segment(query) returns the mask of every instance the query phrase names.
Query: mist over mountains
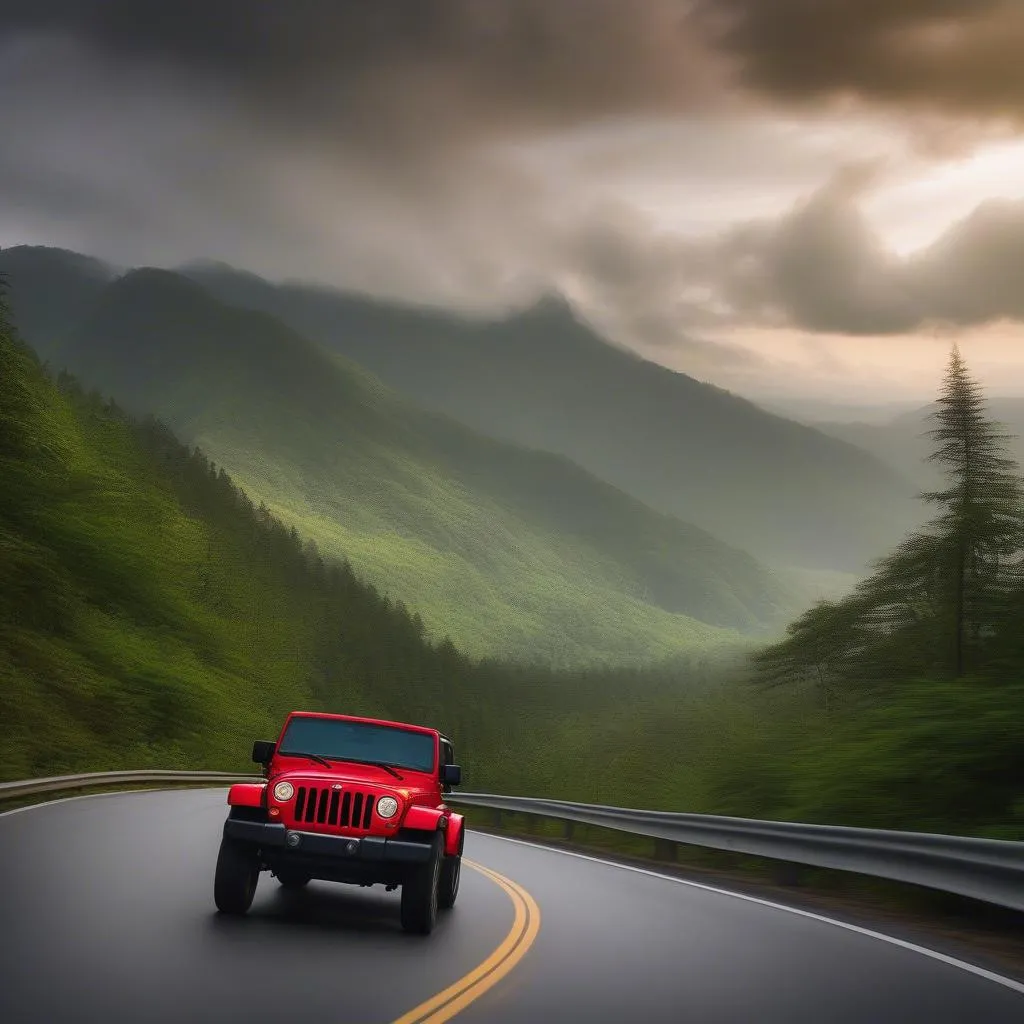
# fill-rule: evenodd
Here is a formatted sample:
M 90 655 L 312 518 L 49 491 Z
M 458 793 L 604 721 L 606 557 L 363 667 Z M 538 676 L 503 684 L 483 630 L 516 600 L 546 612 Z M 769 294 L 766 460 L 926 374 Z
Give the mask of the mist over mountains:
M 490 323 L 303 285 L 278 285 L 222 264 L 194 263 L 176 273 L 147 270 L 127 274 L 81 254 L 23 245 L 0 251 L 17 325 L 42 356 L 139 413 L 155 413 L 221 463 L 252 495 L 332 553 L 342 554 L 383 589 L 425 610 L 429 624 L 441 623 L 472 653 L 524 654 L 573 663 L 580 658 L 656 657 L 723 639 L 715 630 L 771 631 L 810 600 L 861 571 L 913 522 L 915 482 L 884 458 L 606 343 L 559 300 Z
M 308 337 L 353 360 L 423 405 L 449 414 L 487 434 L 566 455 L 590 471 L 660 510 L 694 523 L 776 565 L 858 572 L 899 538 L 914 520 L 913 485 L 892 467 L 864 451 L 761 408 L 748 401 L 609 344 L 576 317 L 565 303 L 553 299 L 497 322 L 473 321 L 437 310 L 392 305 L 350 294 L 292 284 L 278 285 L 222 265 L 197 264 L 182 270 L 225 301 L 269 311 Z
M 881 422 L 845 422 L 825 421 L 815 424 L 822 431 L 872 453 L 923 489 L 933 489 L 940 480 L 940 473 L 926 459 L 933 447 L 928 432 L 935 428 L 934 412 L 938 406 L 932 403 L 917 407 Z M 1007 435 L 1006 449 L 1019 465 L 1024 465 L 1024 398 L 998 396 L 987 400 L 987 408 L 992 418 L 1001 425 Z
M 449 418 L 411 404 L 349 361 L 315 344 L 268 313 L 224 304 L 193 281 L 168 271 L 141 270 L 119 277 L 94 263 L 56 251 L 19 250 L 0 252 L 0 269 L 9 277 L 15 318 L 23 334 L 55 368 L 65 367 L 135 413 L 154 413 L 209 454 L 250 494 L 329 552 L 348 557 L 357 571 L 423 613 L 429 627 L 442 628 L 471 653 L 528 656 L 559 663 L 609 659 L 648 660 L 676 652 L 734 642 L 739 632 L 758 633 L 778 629 L 804 598 L 750 556 L 699 528 L 655 511 L 558 456 L 488 439 Z M 72 278 L 72 303 L 58 301 Z

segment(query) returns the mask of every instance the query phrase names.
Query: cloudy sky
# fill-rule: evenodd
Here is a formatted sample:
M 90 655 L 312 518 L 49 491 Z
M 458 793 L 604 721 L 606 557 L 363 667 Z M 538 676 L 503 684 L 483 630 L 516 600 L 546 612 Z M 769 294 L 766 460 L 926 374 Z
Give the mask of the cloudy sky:
M 301 278 L 479 312 L 499 312 L 559 290 L 609 336 L 673 367 L 752 396 L 815 396 L 855 403 L 930 397 L 953 338 L 994 392 L 1024 394 L 1024 2 L 1016 0 L 291 0 L 0 0 L 0 246 L 28 242 L 67 246 L 131 266 L 213 257 L 277 278 Z

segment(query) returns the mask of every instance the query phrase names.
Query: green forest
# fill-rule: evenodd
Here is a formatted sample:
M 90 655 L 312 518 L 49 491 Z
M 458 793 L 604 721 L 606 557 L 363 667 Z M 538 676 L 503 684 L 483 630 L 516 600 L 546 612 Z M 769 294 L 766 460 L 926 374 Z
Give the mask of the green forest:
M 944 487 L 923 497 L 933 517 L 894 550 L 844 599 L 820 602 L 790 625 L 782 639 L 754 653 L 694 651 L 653 666 L 562 669 L 469 656 L 428 632 L 418 616 L 370 586 L 343 560 L 322 555 L 313 542 L 243 492 L 222 468 L 155 419 L 133 416 L 66 373 L 54 373 L 16 336 L 4 306 L 0 321 L 0 712 L 4 725 L 0 777 L 25 778 L 74 770 L 149 766 L 245 769 L 252 739 L 272 737 L 288 709 L 317 707 L 434 723 L 454 736 L 469 790 L 532 794 L 657 808 L 1024 838 L 1024 506 L 1018 472 L 961 357 L 954 353 L 941 393 L 931 447 Z

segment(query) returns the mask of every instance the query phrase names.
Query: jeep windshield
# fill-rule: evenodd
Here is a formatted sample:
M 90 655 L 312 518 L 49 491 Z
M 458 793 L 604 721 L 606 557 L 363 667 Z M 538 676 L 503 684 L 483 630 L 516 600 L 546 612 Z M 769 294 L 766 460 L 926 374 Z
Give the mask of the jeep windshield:
M 435 761 L 435 738 L 430 734 L 394 727 L 362 722 L 310 717 L 296 717 L 291 719 L 279 744 L 279 753 L 284 756 L 315 756 L 329 760 L 371 764 L 386 768 L 401 768 L 428 773 L 433 772 Z

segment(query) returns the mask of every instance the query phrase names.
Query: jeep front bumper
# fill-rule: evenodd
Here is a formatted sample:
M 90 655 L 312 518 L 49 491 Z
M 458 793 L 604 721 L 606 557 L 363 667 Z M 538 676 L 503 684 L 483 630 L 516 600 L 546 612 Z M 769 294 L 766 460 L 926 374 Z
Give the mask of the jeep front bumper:
M 376 836 L 354 837 L 329 835 L 288 829 L 284 824 L 254 822 L 229 818 L 224 824 L 224 836 L 230 839 L 253 844 L 268 854 L 280 854 L 351 862 L 368 866 L 372 864 L 400 866 L 425 863 L 431 858 L 431 846 L 429 842 L 413 842 Z M 424 834 L 429 841 L 430 835 Z

